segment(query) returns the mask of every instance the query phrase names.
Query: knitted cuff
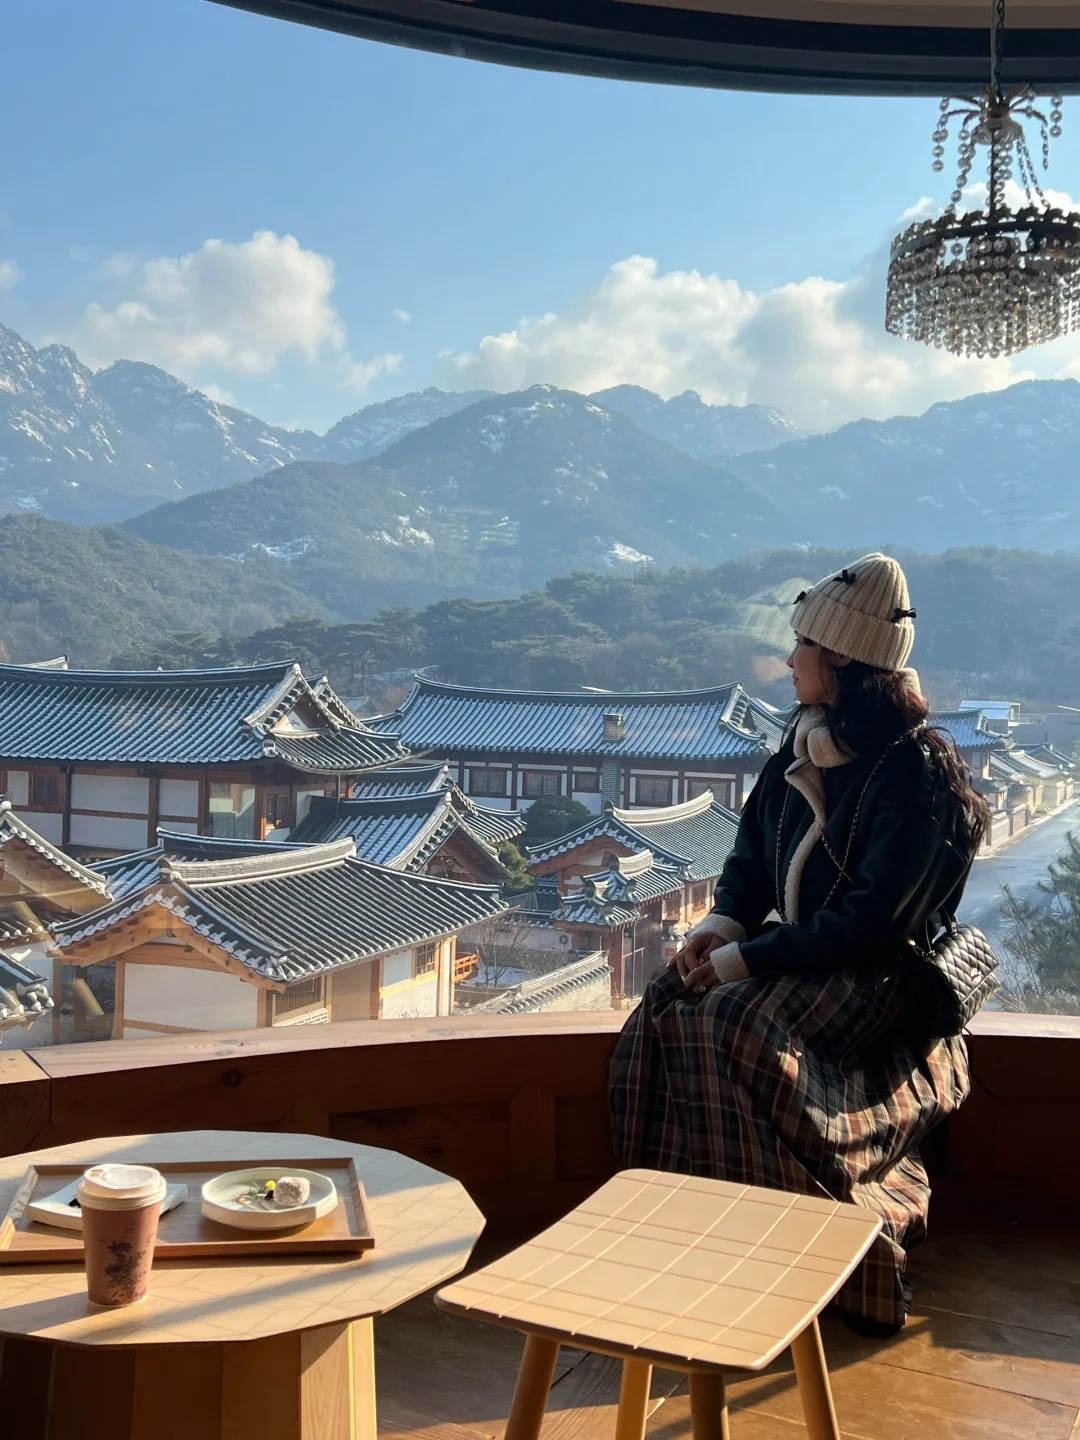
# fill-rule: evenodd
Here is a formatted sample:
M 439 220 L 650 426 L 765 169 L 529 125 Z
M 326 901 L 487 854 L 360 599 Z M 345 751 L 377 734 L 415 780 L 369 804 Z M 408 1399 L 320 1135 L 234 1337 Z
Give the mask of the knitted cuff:
M 713 951 L 709 957 L 719 981 L 725 983 L 749 978 L 749 971 L 743 959 L 738 943 L 731 942 Z
M 731 917 L 715 912 L 711 912 L 689 931 L 687 939 L 702 935 L 712 934 L 717 936 L 726 942 L 744 942 L 748 938 L 744 927 Z

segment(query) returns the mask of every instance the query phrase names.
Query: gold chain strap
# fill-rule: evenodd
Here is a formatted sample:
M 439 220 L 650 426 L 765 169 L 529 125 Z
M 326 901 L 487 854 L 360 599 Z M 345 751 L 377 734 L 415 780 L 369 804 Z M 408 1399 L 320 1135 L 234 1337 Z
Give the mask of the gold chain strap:
M 870 786 L 890 752 L 905 741 L 915 736 L 925 727 L 920 724 L 897 738 L 883 751 L 869 773 L 858 799 L 844 852 L 843 861 L 838 860 L 827 840 L 822 826 L 819 837 L 827 854 L 837 868 L 837 875 L 831 888 L 819 908 L 823 909 L 827 907 L 843 879 L 853 883 L 847 869 L 863 802 Z M 774 873 L 776 909 L 782 923 L 789 923 L 784 908 L 781 886 L 782 846 L 783 831 L 791 789 L 790 783 L 786 783 L 785 793 L 778 824 Z

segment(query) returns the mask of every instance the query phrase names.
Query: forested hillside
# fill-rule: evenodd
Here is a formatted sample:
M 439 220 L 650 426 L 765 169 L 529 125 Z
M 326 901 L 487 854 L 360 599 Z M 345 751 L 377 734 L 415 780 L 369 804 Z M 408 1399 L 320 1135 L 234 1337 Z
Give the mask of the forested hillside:
M 792 550 L 764 553 L 702 569 L 644 570 L 623 576 L 580 574 L 551 580 L 544 588 L 507 601 L 444 600 L 420 609 L 384 609 L 372 622 L 333 626 L 310 619 L 241 636 L 235 633 L 162 634 L 157 643 L 115 654 L 114 663 L 133 665 L 226 664 L 298 656 L 310 671 L 328 671 L 343 693 L 368 697 L 377 708 L 397 697 L 411 670 L 432 665 L 444 680 L 504 687 L 645 689 L 707 686 L 737 678 L 774 700 L 787 701 L 791 691 L 783 661 L 789 642 L 790 599 L 807 583 L 852 561 L 850 551 Z M 928 555 L 901 553 L 918 613 L 916 663 L 936 705 L 945 708 L 965 696 L 1015 696 L 1034 705 L 1080 702 L 1080 554 L 1043 555 L 987 548 Z

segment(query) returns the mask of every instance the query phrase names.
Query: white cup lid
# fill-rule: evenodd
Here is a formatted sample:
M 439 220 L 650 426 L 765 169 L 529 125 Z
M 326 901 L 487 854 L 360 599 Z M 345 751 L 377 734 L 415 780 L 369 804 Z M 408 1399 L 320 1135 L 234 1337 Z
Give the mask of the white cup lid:
M 79 1185 L 79 1199 L 97 1200 L 108 1202 L 151 1202 L 163 1198 L 167 1186 L 163 1176 L 155 1168 L 136 1164 L 104 1163 L 87 1168 Z

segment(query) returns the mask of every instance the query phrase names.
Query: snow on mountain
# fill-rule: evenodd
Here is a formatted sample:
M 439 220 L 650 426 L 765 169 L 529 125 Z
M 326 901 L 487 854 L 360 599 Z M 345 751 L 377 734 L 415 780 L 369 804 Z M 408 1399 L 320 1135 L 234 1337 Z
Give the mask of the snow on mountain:
M 594 394 L 591 398 L 628 416 L 641 428 L 697 459 L 719 461 L 750 451 L 767 449 L 801 437 L 801 432 L 779 410 L 756 404 L 743 406 L 707 404 L 696 391 L 689 390 L 666 401 L 640 386 L 621 385 Z
M 1078 488 L 1077 447 L 1080 440 L 1080 382 L 1066 381 L 1025 381 L 1003 390 L 935 405 L 921 416 L 853 422 L 830 434 L 806 438 L 769 451 L 742 455 L 731 462 L 732 468 L 798 524 L 800 539 L 812 544 L 867 548 L 889 543 L 937 553 L 953 546 L 994 545 L 1049 550 L 1080 547 L 1080 492 Z
M 420 392 L 414 392 L 366 407 L 342 419 L 328 431 L 323 439 L 320 458 L 348 462 L 363 460 L 376 456 L 411 432 L 488 397 L 491 391 L 445 392 L 432 387 Z

